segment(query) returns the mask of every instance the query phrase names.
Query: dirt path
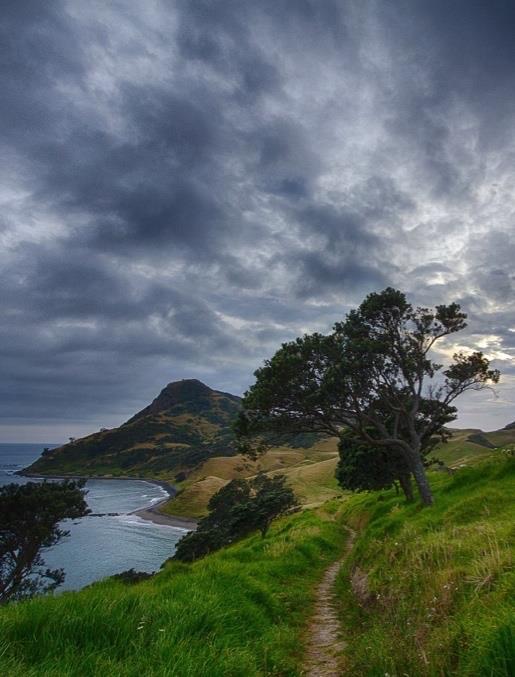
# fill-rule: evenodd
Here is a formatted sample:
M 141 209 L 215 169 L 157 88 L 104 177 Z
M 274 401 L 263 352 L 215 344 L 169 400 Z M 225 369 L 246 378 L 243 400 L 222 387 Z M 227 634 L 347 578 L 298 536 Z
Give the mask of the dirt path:
M 314 613 L 310 621 L 308 629 L 308 641 L 303 673 L 307 677 L 340 677 L 343 673 L 341 665 L 341 654 L 346 645 L 341 636 L 338 614 L 334 599 L 334 587 L 337 575 L 353 545 L 356 534 L 351 528 L 345 527 L 350 532 L 343 557 L 332 564 L 326 571 L 322 580 L 317 589 Z

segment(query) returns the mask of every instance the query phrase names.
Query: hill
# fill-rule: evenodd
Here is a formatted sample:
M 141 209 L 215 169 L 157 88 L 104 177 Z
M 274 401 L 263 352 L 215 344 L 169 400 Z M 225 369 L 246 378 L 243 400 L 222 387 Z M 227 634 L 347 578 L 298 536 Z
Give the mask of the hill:
M 194 378 L 168 384 L 154 401 L 118 428 L 104 430 L 43 453 L 42 457 L 29 467 L 25 472 L 47 475 L 75 474 L 97 476 L 131 476 L 172 478 L 180 472 L 190 470 L 209 457 L 234 453 L 231 424 L 240 406 L 240 398 L 212 389 Z
M 439 445 L 431 455 L 438 458 L 451 467 L 455 467 L 461 464 L 488 458 L 496 449 L 515 443 L 515 426 L 507 426 L 501 430 L 488 432 L 477 429 L 451 429 L 451 436 L 448 442 Z
M 212 389 L 198 380 L 190 379 L 168 384 L 151 403 L 118 428 L 98 432 L 43 453 L 42 457 L 25 470 L 26 474 L 99 476 L 108 477 L 145 477 L 170 481 L 179 489 L 177 497 L 161 508 L 163 512 L 179 516 L 198 517 L 205 514 L 210 497 L 231 479 L 254 476 L 259 472 L 285 471 L 294 490 L 303 501 L 310 503 L 327 499 L 340 494 L 334 476 L 337 454 L 336 440 L 316 435 L 303 434 L 291 438 L 286 446 L 272 448 L 255 462 L 235 452 L 232 424 L 242 403 L 239 397 Z
M 194 378 L 168 384 L 151 403 L 118 428 L 98 432 L 47 452 L 25 471 L 29 473 L 48 475 L 125 476 L 147 477 L 171 482 L 178 488 L 177 496 L 159 509 L 164 513 L 187 517 L 200 517 L 206 514 L 209 498 L 233 478 L 251 478 L 260 472 L 273 474 L 284 473 L 300 501 L 306 505 L 315 505 L 342 494 L 334 477 L 338 456 L 336 439 L 317 435 L 304 434 L 291 438 L 286 445 L 273 448 L 255 461 L 236 453 L 231 425 L 241 405 L 240 398 L 211 388 Z M 515 426 L 511 424 L 498 431 L 487 432 L 477 429 L 453 430 L 448 442 L 437 447 L 432 455 L 452 468 L 487 458 L 499 447 L 515 442 Z
M 201 464 L 180 484 L 178 496 L 161 509 L 173 515 L 200 517 L 206 514 L 208 502 L 212 495 L 231 479 L 239 477 L 251 477 L 261 471 L 271 474 L 281 473 L 286 475 L 288 483 L 304 505 L 316 505 L 331 498 L 341 495 L 342 491 L 337 484 L 334 474 L 338 459 L 337 442 L 335 438 L 319 437 L 309 441 L 310 446 L 298 447 L 279 447 L 270 450 L 255 462 L 239 456 L 211 458 Z M 515 443 L 515 428 L 511 427 L 499 431 L 485 432 L 479 429 L 454 429 L 448 442 L 438 445 L 432 453 L 432 458 L 437 458 L 450 468 L 476 463 L 496 455 L 500 447 Z
M 186 677 L 303 675 L 305 651 L 318 583 L 331 563 L 342 557 L 347 539 L 346 524 L 357 530 L 355 543 L 338 576 L 336 600 L 342 622 L 345 675 L 444 675 L 464 677 L 510 676 L 515 668 L 513 619 L 515 591 L 513 526 L 514 522 L 515 462 L 502 454 L 495 458 L 458 471 L 453 476 L 431 473 L 436 502 L 431 509 L 405 503 L 394 491 L 347 496 L 276 521 L 264 540 L 256 534 L 194 563 L 168 562 L 160 573 L 146 581 L 131 585 L 108 578 L 79 592 L 38 598 L 0 608 L 0 674 L 34 677 L 53 675 L 180 675 Z

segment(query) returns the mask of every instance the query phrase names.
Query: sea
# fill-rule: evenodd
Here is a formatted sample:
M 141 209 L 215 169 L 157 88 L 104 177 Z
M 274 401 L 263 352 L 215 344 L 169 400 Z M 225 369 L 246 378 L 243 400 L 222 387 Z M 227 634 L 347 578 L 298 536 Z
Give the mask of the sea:
M 176 544 L 187 532 L 183 529 L 166 525 L 159 525 L 129 513 L 135 510 L 153 505 L 167 496 L 167 492 L 157 485 L 141 480 L 88 480 L 86 485 L 88 505 L 93 513 L 118 513 L 118 516 L 85 517 L 78 520 L 65 520 L 61 526 L 71 533 L 68 537 L 42 553 L 46 565 L 51 568 L 63 568 L 66 576 L 63 584 L 58 591 L 79 589 L 95 581 L 132 568 L 138 571 L 152 572 L 158 570 L 163 562 L 174 554 Z M 59 446 L 46 443 L 36 444 L 12 444 L 0 443 L 0 486 L 13 482 L 20 483 L 37 480 L 25 478 L 15 474 L 35 461 L 40 455 L 44 448 Z

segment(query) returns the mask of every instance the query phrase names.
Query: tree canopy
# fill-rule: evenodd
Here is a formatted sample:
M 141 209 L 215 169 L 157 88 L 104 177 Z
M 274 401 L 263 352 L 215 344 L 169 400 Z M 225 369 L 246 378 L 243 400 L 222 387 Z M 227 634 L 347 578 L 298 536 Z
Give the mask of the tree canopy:
M 490 368 L 489 362 L 481 352 L 457 352 L 447 366 L 434 362 L 432 351 L 439 340 L 466 327 L 466 316 L 456 303 L 429 308 L 412 306 L 401 291 L 388 288 L 381 292 L 371 294 L 341 322 L 336 323 L 330 335 L 314 333 L 284 344 L 255 374 L 257 380 L 245 395 L 236 430 L 242 440 L 246 440 L 272 433 L 321 432 L 338 436 L 347 428 L 368 445 L 385 448 L 390 453 L 400 453 L 417 485 L 422 501 L 428 505 L 433 502 L 423 463 L 424 453 L 437 436 L 445 435 L 445 425 L 456 418 L 457 411 L 452 402 L 467 390 L 479 390 L 499 381 L 499 371 Z
M 0 487 L 0 603 L 32 596 L 37 593 L 53 590 L 64 581 L 65 574 L 62 569 L 50 569 L 45 567 L 42 551 L 56 544 L 69 533 L 57 526 L 62 520 L 78 518 L 88 514 L 83 481 L 65 481 L 61 482 L 31 482 L 24 484 L 10 484 Z
M 174 558 L 183 561 L 191 561 L 197 559 L 234 541 L 253 531 L 258 530 L 265 536 L 272 521 L 295 506 L 296 500 L 293 491 L 285 485 L 286 478 L 282 475 L 270 477 L 264 474 L 260 474 L 250 480 L 236 479 L 229 482 L 212 497 L 208 505 L 209 515 L 201 520 L 196 531 L 189 533 L 178 542 Z

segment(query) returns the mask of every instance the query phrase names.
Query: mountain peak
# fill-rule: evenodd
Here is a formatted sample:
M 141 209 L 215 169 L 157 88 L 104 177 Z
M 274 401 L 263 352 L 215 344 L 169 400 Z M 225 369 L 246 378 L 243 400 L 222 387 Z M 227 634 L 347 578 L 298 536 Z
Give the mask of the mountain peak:
M 29 467 L 29 472 L 48 474 L 66 474 L 71 470 L 84 475 L 103 474 L 112 470 L 114 474 L 136 474 L 141 477 L 163 472 L 175 473 L 193 468 L 211 455 L 230 455 L 234 453 L 232 423 L 241 406 L 239 397 L 210 388 L 197 379 L 183 379 L 166 385 L 152 403 L 119 427 L 98 432 L 53 450 Z
M 159 397 L 164 393 L 176 394 L 182 398 L 189 398 L 196 395 L 205 395 L 214 392 L 211 388 L 199 380 L 197 379 L 181 379 L 181 380 L 168 383 L 160 393 Z
M 131 423 L 148 415 L 155 414 L 163 411 L 167 411 L 179 404 L 211 396 L 215 391 L 208 386 L 197 379 L 182 379 L 182 380 L 171 382 L 164 387 L 160 393 L 152 402 L 152 403 L 139 412 L 134 415 L 127 423 Z

